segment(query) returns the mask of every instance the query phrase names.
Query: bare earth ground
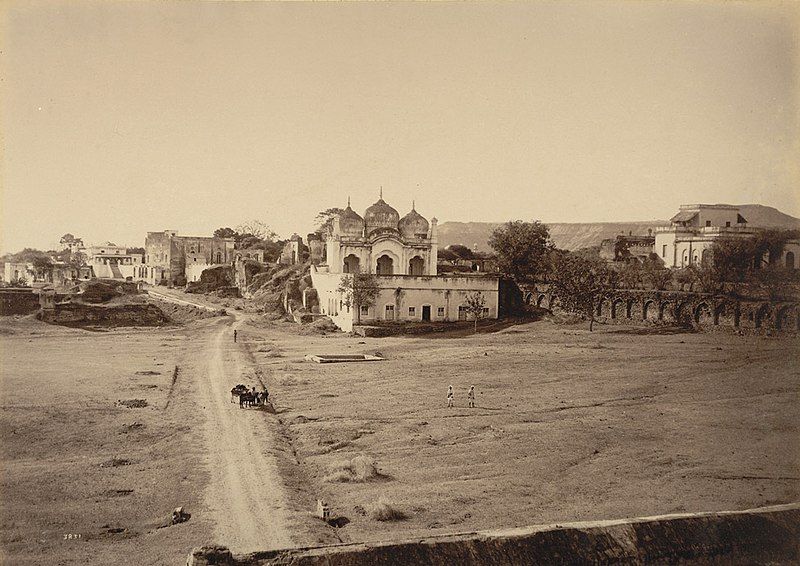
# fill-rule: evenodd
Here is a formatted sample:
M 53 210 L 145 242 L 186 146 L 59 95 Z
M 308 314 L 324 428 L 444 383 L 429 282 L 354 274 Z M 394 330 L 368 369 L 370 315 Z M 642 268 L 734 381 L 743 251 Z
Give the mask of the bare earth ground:
M 3 469 L 0 479 L 0 562 L 19 564 L 106 564 L 125 559 L 137 564 L 182 564 L 192 547 L 219 541 L 240 552 L 337 540 L 322 527 L 289 502 L 277 472 L 279 463 L 291 451 L 272 438 L 268 421 L 276 418 L 261 411 L 244 411 L 230 401 L 230 384 L 254 373 L 247 351 L 230 341 L 231 316 L 204 320 L 182 328 L 130 329 L 96 332 L 45 325 L 31 319 L 4 319 L 0 327 L 0 445 Z M 163 527 L 174 507 L 183 506 L 193 517 L 186 523 Z M 145 399 L 148 406 L 129 408 L 116 402 Z M 312 505 L 296 493 L 304 508 Z M 180 368 L 173 384 L 174 367 Z
M 270 374 L 281 418 L 293 440 L 304 471 L 335 514 L 351 520 L 338 534 L 345 541 L 375 540 L 579 520 L 606 519 L 695 511 L 730 510 L 797 501 L 800 493 L 800 372 L 797 340 L 703 334 L 655 334 L 645 329 L 602 327 L 590 334 L 583 326 L 566 327 L 543 321 L 510 328 L 499 333 L 452 339 L 403 338 L 365 339 L 335 335 L 299 338 L 269 329 L 252 329 L 251 340 L 266 339 L 266 352 L 256 354 L 266 376 Z M 359 453 L 375 458 L 384 477 L 364 483 L 329 483 L 322 480 L 327 472 Z M 369 353 L 382 352 L 390 361 L 320 365 L 301 361 L 303 354 Z M 408 514 L 408 520 L 382 523 L 363 515 L 362 509 L 382 496 Z M 466 389 L 475 384 L 478 408 L 467 409 Z M 456 407 L 447 410 L 445 396 L 449 383 L 456 389 Z
M 404 338 L 363 339 L 337 334 L 320 336 L 294 324 L 266 322 L 236 311 L 235 316 L 207 319 L 182 327 L 94 332 L 48 326 L 29 319 L 0 321 L 0 454 L 4 466 L 0 482 L 0 546 L 8 564 L 103 564 L 129 556 L 138 564 L 182 564 L 190 547 L 219 542 L 239 551 L 346 541 L 374 540 L 587 519 L 602 519 L 688 511 L 738 509 L 797 500 L 800 489 L 800 375 L 797 340 L 702 334 L 658 334 L 621 327 L 601 327 L 595 333 L 542 321 L 494 333 L 448 339 Z M 375 458 L 383 475 L 365 483 L 328 483 L 322 479 L 336 465 L 361 454 Z M 239 381 L 256 386 L 261 379 L 275 396 L 278 416 L 230 404 L 229 389 Z M 305 354 L 378 352 L 390 359 L 384 362 L 319 365 L 302 360 Z M 407 520 L 379 523 L 362 512 L 381 495 L 407 514 Z M 334 514 L 351 522 L 338 530 L 309 517 L 318 496 L 328 501 Z M 192 515 L 190 522 L 159 529 L 173 508 L 182 504 Z M 145 408 L 116 407 L 115 400 L 147 399 Z M 444 395 L 451 382 L 456 389 L 456 408 L 447 410 Z M 476 385 L 478 408 L 466 409 L 466 389 Z M 232 344 L 232 328 L 239 329 L 240 343 Z M 181 368 L 173 386 L 174 366 Z

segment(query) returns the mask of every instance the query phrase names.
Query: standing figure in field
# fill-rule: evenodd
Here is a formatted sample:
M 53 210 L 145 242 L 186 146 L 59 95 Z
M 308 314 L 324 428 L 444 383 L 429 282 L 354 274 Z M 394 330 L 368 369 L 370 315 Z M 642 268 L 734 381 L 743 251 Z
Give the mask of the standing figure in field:
M 237 341 L 237 331 L 235 328 L 233 332 L 233 338 L 235 344 Z
M 450 408 L 454 407 L 454 394 L 453 387 L 451 384 L 448 388 L 447 395 L 447 407 Z
M 475 407 L 475 390 L 474 385 L 470 387 L 467 395 L 468 401 L 468 405 L 471 409 Z

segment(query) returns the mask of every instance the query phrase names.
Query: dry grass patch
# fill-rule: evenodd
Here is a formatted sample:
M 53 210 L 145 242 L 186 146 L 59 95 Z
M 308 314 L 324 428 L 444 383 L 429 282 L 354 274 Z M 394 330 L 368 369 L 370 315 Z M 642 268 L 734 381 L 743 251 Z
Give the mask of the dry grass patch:
M 324 481 L 329 482 L 360 483 L 380 478 L 381 475 L 374 460 L 368 456 L 360 455 L 354 457 L 348 462 L 337 464 L 330 469 L 329 473 L 324 476 Z
M 367 514 L 374 520 L 381 521 L 401 521 L 407 519 L 408 515 L 388 500 L 384 496 L 380 496 L 376 502 L 368 504 L 366 507 Z

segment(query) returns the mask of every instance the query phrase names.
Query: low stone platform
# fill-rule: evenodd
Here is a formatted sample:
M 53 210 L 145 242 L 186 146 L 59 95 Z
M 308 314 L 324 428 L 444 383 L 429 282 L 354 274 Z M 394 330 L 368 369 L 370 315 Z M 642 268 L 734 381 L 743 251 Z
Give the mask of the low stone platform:
M 515 529 L 446 535 L 406 541 L 352 544 L 258 552 L 246 555 L 234 555 L 225 547 L 204 547 L 193 551 L 188 557 L 187 566 L 224 565 L 229 566 L 253 565 L 345 566 L 429 564 L 433 565 L 622 564 L 630 565 L 661 564 L 709 565 L 714 564 L 796 564 L 800 562 L 800 503 L 740 511 L 684 514 L 629 519 L 527 527 Z

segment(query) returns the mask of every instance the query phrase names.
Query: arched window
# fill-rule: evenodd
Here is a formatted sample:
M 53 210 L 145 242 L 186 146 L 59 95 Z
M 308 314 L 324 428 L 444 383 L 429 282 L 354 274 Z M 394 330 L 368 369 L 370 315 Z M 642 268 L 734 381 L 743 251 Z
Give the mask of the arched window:
M 387 255 L 384 254 L 377 259 L 376 266 L 376 275 L 393 275 L 393 259 Z
M 792 252 L 787 252 L 786 255 L 785 262 L 785 266 L 790 269 L 795 269 L 795 254 Z
M 424 274 L 424 260 L 419 256 L 414 256 L 409 262 L 408 275 L 420 276 Z
M 218 251 L 217 254 L 217 263 L 222 263 L 222 256 L 221 252 Z
M 344 258 L 343 267 L 343 273 L 358 273 L 360 266 L 360 261 L 358 257 L 354 254 L 350 254 Z

